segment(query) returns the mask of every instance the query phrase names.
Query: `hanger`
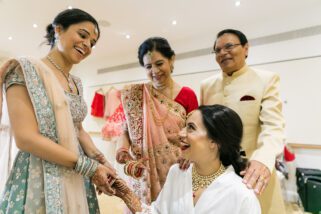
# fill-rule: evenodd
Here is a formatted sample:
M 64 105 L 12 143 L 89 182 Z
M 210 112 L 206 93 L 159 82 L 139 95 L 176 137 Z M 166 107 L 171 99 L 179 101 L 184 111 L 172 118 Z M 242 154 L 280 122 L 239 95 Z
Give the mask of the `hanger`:
M 114 89 L 115 90 L 119 90 L 113 86 L 111 86 L 109 90 Z
M 117 90 L 118 92 L 118 89 L 113 86 L 110 86 L 106 93 L 106 94 L 109 93 L 113 88 L 113 90 Z
M 102 88 L 98 88 L 100 89 L 96 90 L 97 93 L 100 92 L 103 94 L 104 92 Z

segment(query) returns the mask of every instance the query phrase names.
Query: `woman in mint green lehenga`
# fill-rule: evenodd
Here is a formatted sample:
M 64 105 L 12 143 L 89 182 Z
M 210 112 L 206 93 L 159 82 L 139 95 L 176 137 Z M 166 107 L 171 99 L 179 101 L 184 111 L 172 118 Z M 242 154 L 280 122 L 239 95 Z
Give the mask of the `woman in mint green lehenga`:
M 108 181 L 117 175 L 100 152 L 94 145 L 90 137 L 81 125 L 86 115 L 87 109 L 83 97 L 83 91 L 80 79 L 69 73 L 73 65 L 80 62 L 89 55 L 100 34 L 98 23 L 90 14 L 78 9 L 64 10 L 56 16 L 52 24 L 48 25 L 46 37 L 51 48 L 47 56 L 41 59 L 22 58 L 9 60 L 0 68 L 1 82 L 1 88 L 5 93 L 11 125 L 17 146 L 20 150 L 16 158 L 4 191 L 0 196 L 0 214 L 11 213 L 100 213 L 93 184 L 106 186 L 106 193 L 114 193 Z

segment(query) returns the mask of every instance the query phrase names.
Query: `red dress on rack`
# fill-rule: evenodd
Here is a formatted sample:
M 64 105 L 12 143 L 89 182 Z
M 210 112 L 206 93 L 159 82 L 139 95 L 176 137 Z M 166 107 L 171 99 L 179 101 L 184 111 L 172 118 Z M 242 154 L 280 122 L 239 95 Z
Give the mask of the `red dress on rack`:
M 96 90 L 91 106 L 91 115 L 97 117 L 101 117 L 101 119 L 104 115 L 104 103 L 105 97 L 104 95 L 99 93 Z
M 121 136 L 123 133 L 123 124 L 126 120 L 122 104 L 121 105 L 120 91 L 114 88 L 113 88 L 108 91 L 108 92 L 105 97 L 105 104 L 106 102 L 105 109 L 105 113 L 104 115 L 106 119 L 106 122 L 102 129 L 102 136 L 104 140 L 111 140 L 112 138 Z

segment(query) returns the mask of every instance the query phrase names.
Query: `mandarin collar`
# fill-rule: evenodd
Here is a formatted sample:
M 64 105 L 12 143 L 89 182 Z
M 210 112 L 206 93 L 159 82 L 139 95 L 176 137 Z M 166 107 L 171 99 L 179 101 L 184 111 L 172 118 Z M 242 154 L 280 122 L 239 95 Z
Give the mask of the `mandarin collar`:
M 246 63 L 241 69 L 234 72 L 233 73 L 231 76 L 229 76 L 224 72 L 222 72 L 223 76 L 223 79 L 234 79 L 238 77 L 246 72 L 248 68 L 248 66 Z

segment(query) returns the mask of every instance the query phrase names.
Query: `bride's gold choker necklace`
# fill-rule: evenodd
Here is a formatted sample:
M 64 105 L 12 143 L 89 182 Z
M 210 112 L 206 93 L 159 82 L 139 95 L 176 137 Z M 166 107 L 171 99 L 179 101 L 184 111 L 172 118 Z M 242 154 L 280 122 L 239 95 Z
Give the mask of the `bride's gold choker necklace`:
M 200 188 L 206 188 L 218 177 L 225 172 L 226 169 L 222 163 L 221 163 L 220 167 L 217 171 L 210 175 L 203 176 L 197 173 L 195 166 L 193 166 L 192 171 L 192 186 L 193 192 L 197 191 Z

